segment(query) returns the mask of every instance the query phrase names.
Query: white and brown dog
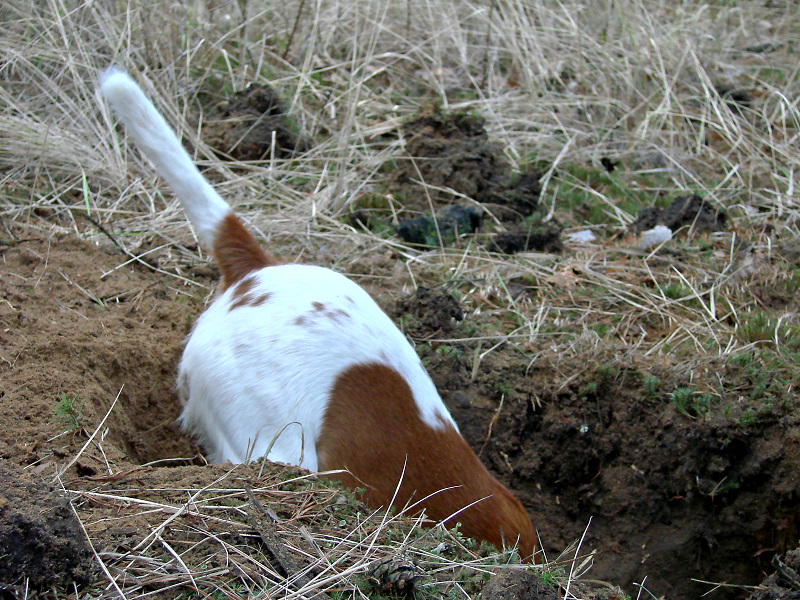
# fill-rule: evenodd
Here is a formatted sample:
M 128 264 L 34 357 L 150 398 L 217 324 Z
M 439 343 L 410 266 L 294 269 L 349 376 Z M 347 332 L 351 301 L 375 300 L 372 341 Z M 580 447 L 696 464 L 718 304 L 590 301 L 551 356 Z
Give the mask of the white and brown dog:
M 213 462 L 237 462 L 264 457 L 316 471 L 345 470 L 333 477 L 352 488 L 364 487 L 363 499 L 375 507 L 394 505 L 400 509 L 415 503 L 432 520 L 453 524 L 460 521 L 462 534 L 500 546 L 517 546 L 523 559 L 535 560 L 535 533 L 525 509 L 485 468 L 465 442 L 415 351 L 389 318 L 362 288 L 341 274 L 316 266 L 282 263 L 261 248 L 227 204 L 204 179 L 168 125 L 132 79 L 113 67 L 100 73 L 100 90 L 135 142 L 175 192 L 202 243 L 212 250 L 222 274 L 219 295 L 197 322 L 187 342 L 179 367 L 178 388 L 184 406 L 180 421 L 184 429 L 197 437 Z

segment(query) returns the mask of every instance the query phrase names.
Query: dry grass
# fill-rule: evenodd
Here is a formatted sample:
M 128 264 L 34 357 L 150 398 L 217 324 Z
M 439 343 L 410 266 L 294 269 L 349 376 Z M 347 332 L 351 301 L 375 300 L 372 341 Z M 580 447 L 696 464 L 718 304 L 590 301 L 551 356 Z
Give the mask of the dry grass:
M 414 564 L 426 575 L 416 586 L 425 597 L 475 594 L 491 573 L 503 568 L 515 568 L 513 555 L 484 551 L 443 529 L 424 530 L 407 517 L 370 512 L 339 489 L 327 487 L 314 476 L 288 467 L 251 465 L 228 467 L 178 467 L 170 470 L 169 481 L 145 467 L 130 470 L 89 483 L 85 479 L 63 483 L 72 497 L 89 539 L 114 539 L 113 551 L 95 547 L 97 560 L 106 575 L 84 597 L 192 597 L 197 593 L 223 598 L 258 597 L 309 598 L 319 594 L 362 597 L 372 594 L 368 578 L 375 563 L 392 556 Z M 276 563 L 271 548 L 258 537 L 272 529 L 280 550 L 289 557 L 286 571 Z M 259 513 L 248 500 L 248 487 L 274 520 L 254 526 L 252 516 Z M 200 479 L 208 483 L 198 488 L 196 482 Z
M 419 281 L 448 282 L 480 327 L 472 337 L 489 353 L 501 341 L 520 347 L 534 361 L 606 355 L 644 358 L 685 374 L 736 356 L 773 337 L 775 348 L 794 335 L 795 313 L 769 313 L 770 331 L 753 330 L 750 312 L 771 309 L 752 289 L 774 287 L 794 292 L 794 266 L 778 249 L 798 247 L 798 198 L 793 175 L 800 167 L 799 14 L 793 2 L 672 3 L 654 0 L 450 2 L 446 0 L 366 1 L 127 2 L 6 1 L 0 9 L 0 215 L 2 221 L 35 222 L 44 214 L 57 226 L 106 244 L 107 240 L 81 213 L 101 223 L 132 256 L 146 240 L 164 254 L 164 273 L 184 285 L 180 264 L 206 259 L 190 237 L 181 211 L 164 186 L 120 136 L 94 90 L 96 70 L 114 62 L 135 73 L 222 193 L 281 255 L 332 266 L 390 294 Z M 402 151 L 403 137 L 381 138 L 424 103 L 483 114 L 490 134 L 516 169 L 533 162 L 545 164 L 542 199 L 545 214 L 567 224 L 566 232 L 592 228 L 599 241 L 585 246 L 571 245 L 560 255 L 499 256 L 467 240 L 462 248 L 421 251 L 404 247 L 395 237 L 355 231 L 343 217 L 364 193 L 380 189 L 382 164 Z M 288 594 L 283 581 L 255 552 L 209 530 L 210 523 L 241 532 L 243 489 L 235 487 L 173 491 L 169 501 L 132 500 L 126 491 L 74 491 L 86 506 L 101 502 L 151 523 L 148 537 L 124 556 L 100 556 L 114 585 L 98 594 L 138 597 L 154 585 L 216 589 L 223 598 L 245 591 L 270 597 Z M 270 82 L 280 91 L 299 132 L 314 143 L 312 150 L 290 159 L 238 165 L 218 160 L 198 135 L 208 97 L 222 98 L 253 81 Z M 335 491 L 308 492 L 281 497 L 287 543 L 313 567 L 312 588 L 359 592 L 355 578 L 372 559 L 392 550 L 380 539 L 388 526 L 379 515 L 362 515 L 315 538 L 292 526 L 300 512 L 323 531 Z M 724 233 L 677 238 L 664 249 L 638 250 L 626 231 L 636 214 L 612 186 L 595 186 L 585 174 L 607 156 L 623 162 L 618 182 L 635 191 L 641 206 L 695 191 L 727 211 L 732 225 Z M 185 564 L 173 538 L 163 537 L 172 518 L 180 519 L 184 546 L 210 544 L 226 561 Z M 730 106 L 714 86 L 749 90 L 754 100 L 749 106 Z M 522 276 L 537 293 L 535 301 L 510 295 L 503 282 Z M 403 267 L 370 275 L 373 256 L 390 256 Z M 590 224 L 574 213 L 585 202 L 602 218 Z M 264 484 L 262 493 L 281 495 L 280 485 Z M 444 560 L 434 570 L 467 568 Z M 454 579 L 444 593 L 462 596 Z M 478 573 L 495 559 L 469 565 Z M 425 563 L 429 550 L 411 550 Z M 288 592 L 291 597 L 313 591 L 303 588 Z

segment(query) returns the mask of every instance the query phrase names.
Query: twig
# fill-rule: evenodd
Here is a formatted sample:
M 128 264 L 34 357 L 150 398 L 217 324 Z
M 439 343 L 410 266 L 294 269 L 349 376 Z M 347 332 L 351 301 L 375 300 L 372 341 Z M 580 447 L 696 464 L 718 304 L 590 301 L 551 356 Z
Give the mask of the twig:
M 503 406 L 505 394 L 501 394 L 501 398 L 498 406 L 490 421 L 488 428 L 487 435 L 485 440 L 478 454 L 479 458 L 481 456 L 483 451 L 488 443 L 491 437 L 493 428 L 498 418 Z
M 486 24 L 485 45 L 485 50 L 483 62 L 483 71 L 480 85 L 481 89 L 485 89 L 488 78 L 489 64 L 489 56 L 491 40 L 491 34 L 492 16 L 495 9 L 495 0 L 490 0 L 490 4 L 488 16 Z
M 73 215 L 77 215 L 82 217 L 91 223 L 98 231 L 109 239 L 113 245 L 131 259 L 142 264 L 149 269 L 155 272 L 159 272 L 158 267 L 139 256 L 132 253 L 122 246 L 108 230 L 96 220 L 79 209 L 73 209 L 72 211 Z
M 288 580 L 292 579 L 302 587 L 310 584 L 309 578 L 300 571 L 300 569 L 289 555 L 274 526 L 271 517 L 266 509 L 255 496 L 250 486 L 245 484 L 244 488 L 248 495 L 251 505 L 257 510 L 247 512 L 248 522 L 259 535 L 261 539 L 278 562 Z M 312 596 L 312 600 L 331 600 L 330 596 L 321 591 Z
M 298 27 L 299 23 L 305 4 L 305 0 L 301 0 L 290 35 L 288 39 L 286 47 L 281 57 L 282 60 L 285 60 L 289 52 L 295 35 Z
M 772 565 L 784 580 L 788 583 L 790 588 L 795 591 L 800 590 L 800 577 L 796 571 L 782 562 L 779 556 L 775 554 L 772 560 Z
M 74 464 L 75 464 L 85 450 L 92 442 L 105 423 L 114 407 L 119 399 L 124 387 L 124 384 L 120 389 L 105 415 L 89 438 L 78 452 L 67 465 L 61 468 L 56 477 L 60 479 L 63 474 Z

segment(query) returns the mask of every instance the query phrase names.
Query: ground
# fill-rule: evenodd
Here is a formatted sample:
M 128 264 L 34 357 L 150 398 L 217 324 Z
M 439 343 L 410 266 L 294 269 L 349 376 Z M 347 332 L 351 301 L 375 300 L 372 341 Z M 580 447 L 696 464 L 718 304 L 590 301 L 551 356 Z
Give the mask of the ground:
M 587 531 L 579 553 L 596 552 L 593 577 L 627 586 L 640 581 L 656 594 L 674 598 L 693 597 L 711 588 L 692 579 L 753 585 L 769 570 L 769 558 L 791 547 L 798 537 L 796 514 L 800 430 L 797 412 L 777 409 L 773 417 L 747 425 L 702 421 L 680 412 L 662 393 L 646 389 L 643 373 L 658 373 L 657 367 L 629 358 L 597 357 L 597 365 L 558 364 L 549 356 L 533 362 L 516 348 L 500 346 L 473 369 L 477 342 L 451 342 L 469 319 L 456 322 L 457 304 L 447 293 L 428 291 L 387 306 L 416 338 L 446 340 L 416 345 L 469 443 L 501 481 L 505 482 L 529 509 L 550 559 Z M 182 284 L 140 264 L 125 264 L 117 249 L 84 241 L 38 218 L 28 226 L 12 226 L 2 243 L 2 387 L 4 429 L 15 433 L 0 439 L 0 455 L 10 465 L 28 468 L 28 473 L 47 473 L 77 457 L 63 476 L 89 484 L 122 469 L 153 461 L 184 465 L 201 462 L 192 443 L 175 425 L 180 409 L 174 389 L 174 375 L 182 341 L 213 289 L 213 274 L 201 264 L 183 274 L 194 284 Z M 153 487 L 176 478 L 173 466 L 148 469 L 149 484 Z M 730 390 L 749 374 L 722 367 L 717 374 Z M 554 387 L 553 371 L 575 371 L 567 386 Z M 93 531 L 94 544 L 107 545 L 113 530 Z M 77 453 L 93 433 L 92 452 Z M 723 589 L 716 597 L 741 596 Z

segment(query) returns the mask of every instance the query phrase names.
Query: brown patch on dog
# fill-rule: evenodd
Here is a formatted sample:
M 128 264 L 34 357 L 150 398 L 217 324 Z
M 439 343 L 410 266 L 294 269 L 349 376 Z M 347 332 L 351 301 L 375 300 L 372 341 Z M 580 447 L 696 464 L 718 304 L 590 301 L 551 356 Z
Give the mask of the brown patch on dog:
M 248 294 L 257 283 L 257 279 L 253 276 L 250 276 L 243 279 L 237 284 L 232 293 L 232 298 L 239 298 L 244 296 Z
M 418 501 L 413 512 L 425 511 L 432 521 L 442 521 L 451 526 L 460 521 L 464 535 L 494 544 L 498 548 L 519 542 L 520 555 L 530 560 L 535 551 L 535 535 L 530 519 L 521 504 L 486 470 L 458 432 L 448 423 L 440 430 L 433 429 L 422 421 L 410 388 L 404 378 L 392 368 L 377 364 L 358 364 L 340 374 L 332 390 L 317 443 L 320 471 L 347 469 L 347 473 L 330 476 L 351 488 L 367 487 L 361 498 L 374 507 L 389 507 L 401 477 L 403 479 L 393 504 L 399 510 Z
M 257 285 L 257 279 L 253 276 L 249 276 L 239 281 L 233 291 L 231 297 L 232 301 L 228 309 L 228 312 L 244 306 L 256 306 L 263 303 L 271 294 L 268 292 L 262 294 L 255 299 L 251 293 L 252 289 Z
M 222 274 L 222 291 L 233 285 L 249 274 L 262 268 L 279 264 L 278 259 L 272 255 L 264 252 L 239 219 L 231 212 L 220 222 L 213 248 L 214 254 Z
M 338 322 L 344 319 L 350 318 L 350 314 L 345 310 L 338 308 L 330 308 L 330 305 L 319 301 L 315 301 L 311 303 L 312 309 L 307 314 L 309 320 L 312 321 L 316 320 L 320 317 L 326 318 L 334 322 Z M 297 325 L 306 325 L 309 321 L 303 316 L 296 318 L 294 322 Z
M 266 292 L 261 294 L 252 301 L 250 305 L 254 307 L 262 305 L 266 303 L 272 295 L 271 292 Z
M 349 313 L 341 309 L 335 309 L 325 313 L 325 316 L 332 320 L 337 322 L 341 319 L 345 319 L 350 317 Z

